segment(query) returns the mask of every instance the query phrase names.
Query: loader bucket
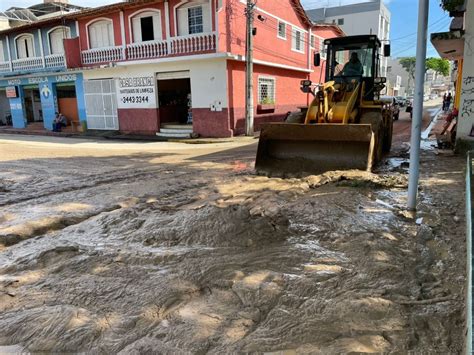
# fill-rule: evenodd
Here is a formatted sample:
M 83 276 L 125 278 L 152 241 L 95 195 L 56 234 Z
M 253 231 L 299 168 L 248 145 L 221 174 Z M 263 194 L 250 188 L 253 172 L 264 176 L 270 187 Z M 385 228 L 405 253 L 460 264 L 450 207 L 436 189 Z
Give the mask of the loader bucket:
M 273 123 L 263 125 L 260 136 L 255 167 L 258 173 L 274 176 L 297 176 L 323 173 L 327 171 L 357 169 L 370 171 L 374 162 L 376 138 L 370 124 L 317 124 L 311 125 L 283 123 Z

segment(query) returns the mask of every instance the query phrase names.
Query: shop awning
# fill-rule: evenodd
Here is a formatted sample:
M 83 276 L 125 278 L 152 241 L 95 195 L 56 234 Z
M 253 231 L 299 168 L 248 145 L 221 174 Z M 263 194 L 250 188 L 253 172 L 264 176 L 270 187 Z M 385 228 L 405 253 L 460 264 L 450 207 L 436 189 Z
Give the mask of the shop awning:
M 442 58 L 450 60 L 455 60 L 463 57 L 464 53 L 464 45 L 465 41 L 464 36 L 464 31 L 460 30 L 447 32 L 437 33 L 431 33 L 431 42 Z

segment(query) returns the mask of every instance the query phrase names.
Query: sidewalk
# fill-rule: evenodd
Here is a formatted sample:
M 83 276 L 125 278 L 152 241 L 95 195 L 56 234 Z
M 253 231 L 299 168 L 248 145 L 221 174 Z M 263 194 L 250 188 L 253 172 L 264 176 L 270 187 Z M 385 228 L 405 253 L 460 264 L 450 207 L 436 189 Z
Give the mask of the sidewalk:
M 65 127 L 61 132 L 53 132 L 45 129 L 42 122 L 29 123 L 26 128 L 15 128 L 11 126 L 0 126 L 0 134 L 22 135 L 35 136 L 70 138 L 101 139 L 129 141 L 158 142 L 166 142 L 192 144 L 205 144 L 230 143 L 245 140 L 259 139 L 259 132 L 255 132 L 255 137 L 238 136 L 229 138 L 187 138 L 183 139 L 179 138 L 167 138 L 150 135 L 124 134 L 117 131 L 111 131 L 89 130 L 85 132 L 80 132 L 74 129 L 70 126 Z

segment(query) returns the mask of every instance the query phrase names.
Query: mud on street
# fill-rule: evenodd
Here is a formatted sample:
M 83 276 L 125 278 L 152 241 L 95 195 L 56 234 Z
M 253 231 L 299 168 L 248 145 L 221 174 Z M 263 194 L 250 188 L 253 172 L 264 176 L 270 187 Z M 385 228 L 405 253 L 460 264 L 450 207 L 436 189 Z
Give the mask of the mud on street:
M 460 353 L 463 346 L 465 240 L 464 225 L 464 159 L 439 153 L 434 149 L 423 150 L 420 207 L 416 217 L 406 213 L 407 145 L 398 141 L 392 153 L 375 174 L 352 171 L 330 173 L 298 179 L 269 178 L 255 175 L 252 168 L 257 141 L 245 139 L 230 143 L 195 145 L 172 143 L 116 143 L 86 140 L 4 136 L 0 137 L 0 344 L 3 348 L 37 352 L 73 352 L 140 354 L 153 353 L 242 353 L 287 351 L 301 353 L 389 352 Z

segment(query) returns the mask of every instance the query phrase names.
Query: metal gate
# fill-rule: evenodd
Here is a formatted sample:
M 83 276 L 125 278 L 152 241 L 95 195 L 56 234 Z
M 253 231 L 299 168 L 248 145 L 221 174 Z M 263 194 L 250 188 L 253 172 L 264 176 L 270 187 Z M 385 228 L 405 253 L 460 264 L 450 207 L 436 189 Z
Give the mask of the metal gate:
M 88 80 L 84 81 L 84 91 L 86 108 L 87 124 L 88 129 L 105 130 L 118 130 L 119 128 L 117 109 L 117 101 L 115 79 L 106 79 L 104 80 Z

